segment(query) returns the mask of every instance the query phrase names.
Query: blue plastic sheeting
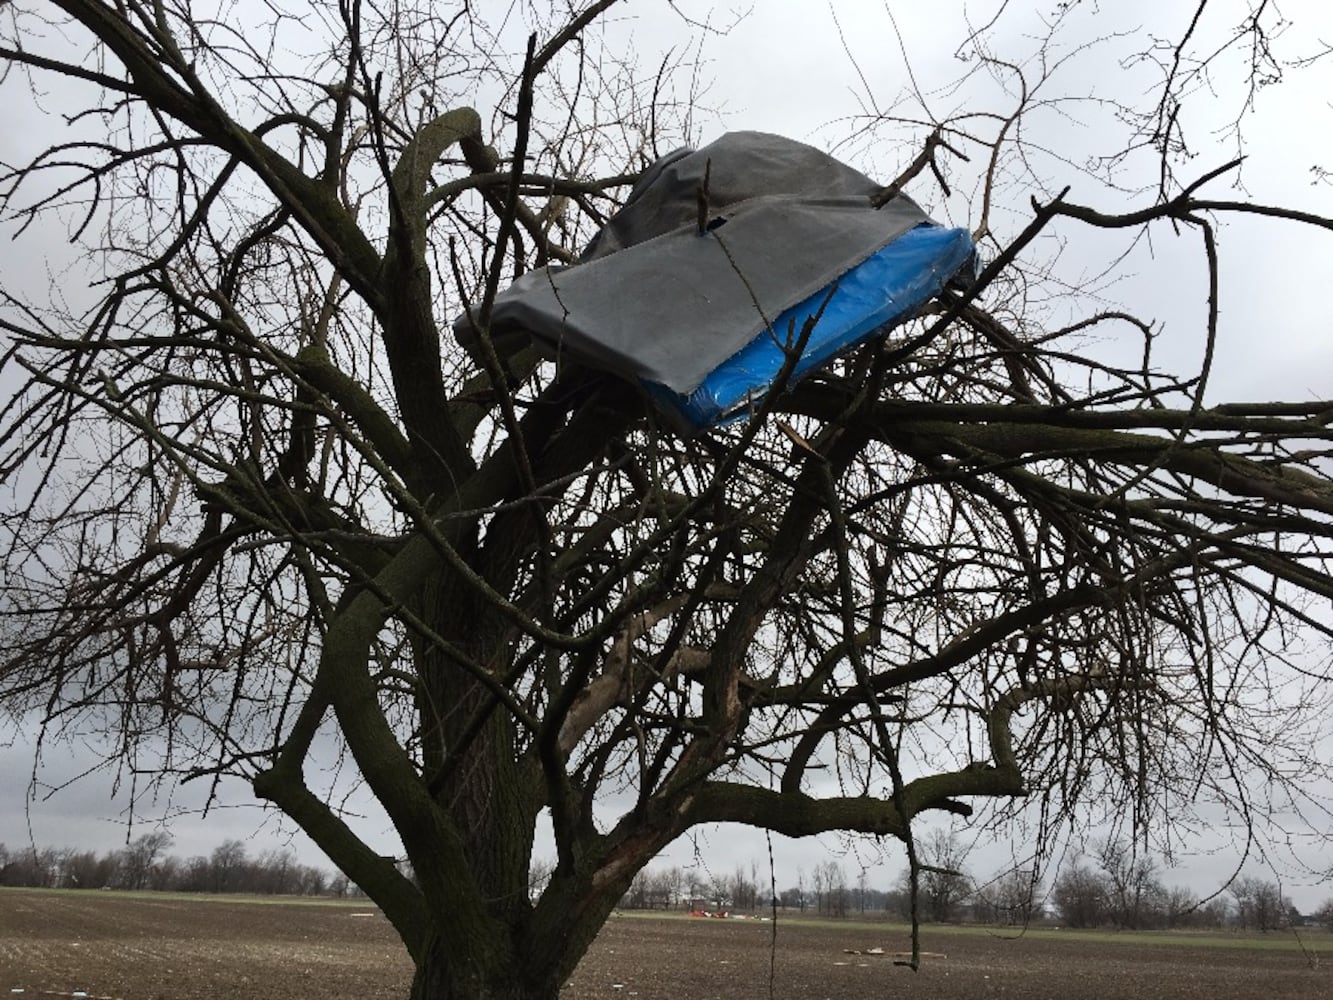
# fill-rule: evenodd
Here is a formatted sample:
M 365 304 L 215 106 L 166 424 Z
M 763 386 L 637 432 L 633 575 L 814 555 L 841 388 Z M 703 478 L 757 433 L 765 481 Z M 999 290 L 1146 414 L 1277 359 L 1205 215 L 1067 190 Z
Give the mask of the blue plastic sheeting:
M 648 383 L 652 396 L 698 430 L 744 417 L 765 395 L 786 362 L 785 344 L 789 334 L 798 339 L 806 321 L 825 306 L 790 377 L 789 385 L 844 353 L 903 322 L 944 287 L 974 256 L 974 247 L 969 231 L 924 224 L 909 230 L 838 279 L 834 286 L 826 287 L 780 314 L 768 329 L 710 373 L 694 392 L 685 397 L 660 384 Z

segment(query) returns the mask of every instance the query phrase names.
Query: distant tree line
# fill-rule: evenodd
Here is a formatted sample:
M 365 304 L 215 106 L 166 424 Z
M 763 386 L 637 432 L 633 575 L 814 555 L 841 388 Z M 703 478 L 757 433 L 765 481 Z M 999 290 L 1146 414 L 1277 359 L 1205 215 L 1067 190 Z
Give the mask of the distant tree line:
M 769 904 L 769 893 L 761 893 L 756 866 L 752 863 L 747 871 L 744 866 L 737 866 L 733 872 L 716 874 L 701 866 L 693 868 L 645 869 L 636 876 L 622 902 L 623 907 L 631 909 L 669 909 L 673 908 L 750 911 Z
M 1204 901 L 1185 887 L 1165 885 L 1159 877 L 1156 859 L 1120 841 L 1107 841 L 1098 846 L 1090 859 L 1081 859 L 1064 869 L 1052 887 L 1051 899 L 1062 923 L 1071 927 L 1112 927 L 1124 929 L 1227 928 L 1267 932 L 1308 923 L 1275 882 L 1247 876 L 1234 879 L 1223 893 Z
M 1077 858 L 1061 870 L 1047 892 L 1040 877 L 1030 869 L 1014 868 L 980 884 L 974 881 L 964 866 L 965 854 L 955 838 L 936 831 L 919 845 L 924 867 L 920 874 L 917 895 L 918 919 L 929 922 L 971 921 L 990 924 L 1020 925 L 1040 921 L 1076 928 L 1159 929 L 1214 928 L 1266 931 L 1317 923 L 1333 928 L 1333 899 L 1307 920 L 1282 892 L 1278 883 L 1247 876 L 1234 879 L 1221 894 L 1204 899 L 1186 887 L 1166 885 L 1160 877 L 1158 860 L 1131 844 L 1113 838 L 1095 845 L 1091 856 Z M 899 907 L 904 916 L 909 905 L 905 874 L 900 882 Z
M 1301 915 L 1275 882 L 1241 876 L 1217 897 L 1203 901 L 1187 889 L 1162 883 L 1156 860 L 1120 841 L 1106 841 L 1062 870 L 1046 893 L 1042 880 L 1029 869 L 1014 868 L 984 882 L 975 881 L 964 865 L 966 853 L 956 838 L 936 830 L 917 845 L 923 864 L 917 887 L 917 919 L 929 923 L 967 922 L 1013 926 L 1045 921 L 1075 928 L 1163 929 L 1231 928 L 1264 932 L 1311 924 L 1333 929 L 1333 898 L 1307 918 Z M 251 857 L 243 841 L 229 838 L 210 853 L 182 859 L 169 853 L 172 836 L 156 831 L 140 835 L 121 849 L 102 853 L 65 848 L 9 848 L 0 842 L 0 886 L 341 897 L 362 895 L 344 875 L 298 863 L 290 850 L 270 850 Z M 624 909 L 703 909 L 711 912 L 758 913 L 771 907 L 828 917 L 879 915 L 905 919 L 911 915 L 911 897 L 906 872 L 889 889 L 872 888 L 864 871 L 852 882 L 839 862 L 826 859 L 808 873 L 798 868 L 795 884 L 772 893 L 770 881 L 754 862 L 716 873 L 703 864 L 643 869 L 620 903 Z M 549 874 L 549 863 L 538 861 L 532 865 L 531 890 L 538 893 Z
M 290 850 L 273 850 L 251 857 L 243 841 L 228 839 L 208 854 L 183 859 L 168 853 L 173 840 L 168 833 L 157 831 L 140 835 L 123 848 L 103 853 L 66 848 L 43 848 L 32 846 L 13 850 L 0 842 L 0 886 L 70 889 L 110 889 L 342 897 L 360 894 L 343 874 L 332 875 L 322 868 L 298 863 Z
M 1333 931 L 1333 898 L 1307 918 L 1301 915 L 1276 882 L 1246 876 L 1235 879 L 1224 892 L 1204 900 L 1187 888 L 1167 885 L 1160 879 L 1158 861 L 1123 841 L 1109 840 L 1096 845 L 1092 854 L 1067 864 L 1048 889 L 1039 874 L 1028 868 L 1011 868 L 986 881 L 974 880 L 965 867 L 966 852 L 955 838 L 937 830 L 917 844 L 921 864 L 916 893 L 917 918 L 925 923 L 972 923 L 1018 926 L 1039 922 L 1077 928 L 1156 929 L 1233 929 L 1266 932 L 1296 926 L 1322 925 Z M 912 896 L 906 872 L 888 889 L 871 888 L 864 872 L 852 883 L 839 862 L 829 859 L 815 866 L 809 874 L 798 868 L 796 882 L 773 895 L 761 880 L 753 863 L 723 874 L 712 873 L 705 865 L 641 870 L 620 904 L 627 909 L 705 909 L 713 912 L 756 913 L 775 905 L 783 910 L 832 917 L 875 915 L 906 919 L 911 916 Z

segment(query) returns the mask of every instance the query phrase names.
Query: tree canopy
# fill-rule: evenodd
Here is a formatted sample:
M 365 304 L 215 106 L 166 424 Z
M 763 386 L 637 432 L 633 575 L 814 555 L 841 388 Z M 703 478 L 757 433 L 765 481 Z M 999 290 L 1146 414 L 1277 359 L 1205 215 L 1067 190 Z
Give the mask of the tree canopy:
M 1237 163 L 1191 163 L 1182 103 L 1208 76 L 1191 39 L 1200 24 L 1224 23 L 1225 50 L 1254 52 L 1242 83 L 1263 83 L 1274 25 L 1262 10 L 1242 17 L 1206 0 L 1170 46 L 1139 51 L 1159 71 L 1148 101 L 1115 110 L 1127 141 L 1160 165 L 1155 188 L 1117 191 L 1115 164 L 1068 169 L 1116 200 L 1082 203 L 1023 127 L 1032 114 L 1063 106 L 1047 82 L 1083 49 L 1055 44 L 1079 4 L 1064 4 L 1029 57 L 1011 59 L 980 26 L 961 49 L 994 82 L 999 104 L 936 118 L 926 94 L 855 125 L 888 191 L 907 186 L 956 194 L 984 253 L 979 275 L 886 336 L 769 399 L 745 422 L 689 439 L 665 427 L 636 385 L 529 349 L 501 354 L 487 334 L 494 296 L 518 273 L 576 257 L 655 155 L 697 138 L 697 59 L 665 52 L 638 61 L 605 37 L 613 0 L 528 14 L 526 53 L 512 48 L 512 27 L 464 4 L 302 4 L 298 10 L 92 0 L 10 3 L 0 41 L 5 90 L 71 93 L 78 108 L 37 156 L 0 172 L 0 205 L 27 235 L 61 222 L 97 279 L 93 295 L 9 283 L 0 292 L 7 396 L 0 435 L 6 592 L 0 700 L 50 739 L 94 736 L 133 773 L 167 780 L 239 777 L 310 836 L 389 916 L 417 965 L 414 997 L 554 997 L 605 919 L 655 854 L 697 824 L 731 821 L 799 837 L 839 829 L 903 840 L 917 889 L 916 818 L 1036 803 L 1044 825 L 1085 806 L 1142 827 L 1217 800 L 1251 816 L 1257 782 L 1289 787 L 1326 775 L 1333 495 L 1328 460 L 1333 397 L 1223 403 L 1206 397 L 1223 270 L 1218 228 L 1234 216 L 1327 232 L 1333 221 L 1299 207 L 1255 202 L 1230 187 Z M 1175 372 L 1157 361 L 1164 332 L 1108 299 L 1099 279 L 1071 288 L 1036 254 L 1039 238 L 1139 241 L 1179 236 L 1197 241 L 1203 367 Z M 366 785 L 394 825 L 414 877 L 358 837 L 317 773 L 332 752 Z M 549 815 L 557 860 L 539 895 L 528 893 L 535 829 Z M 448 326 L 467 314 L 481 349 L 460 350 Z M 1133 357 L 1097 350 L 1098 338 L 1135 343 Z

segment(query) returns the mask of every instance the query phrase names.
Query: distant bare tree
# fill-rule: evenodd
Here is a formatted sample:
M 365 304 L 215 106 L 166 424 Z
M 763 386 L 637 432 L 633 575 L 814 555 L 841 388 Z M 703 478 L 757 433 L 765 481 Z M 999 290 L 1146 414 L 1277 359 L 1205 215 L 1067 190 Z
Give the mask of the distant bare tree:
M 840 863 L 829 858 L 815 866 L 812 873 L 811 881 L 816 910 L 819 914 L 838 917 L 846 916 L 848 904 L 848 893 L 845 874 Z
M 1206 920 L 1196 895 L 1186 888 L 1178 886 L 1173 886 L 1166 889 L 1163 901 L 1163 916 L 1166 927 L 1173 928 L 1193 924 L 1201 924 Z
M 32 846 L 7 853 L 0 844 L 0 884 L 11 886 L 21 886 L 41 888 L 56 888 L 61 879 L 62 854 L 58 849 Z
M 210 860 L 207 856 L 197 855 L 189 858 L 183 863 L 176 888 L 188 892 L 210 892 L 214 890 Z
M 924 919 L 933 922 L 950 922 L 960 918 L 964 901 L 973 893 L 972 879 L 966 870 L 966 851 L 957 836 L 937 828 L 919 842 L 918 851 L 920 873 L 916 892 Z M 911 873 L 903 873 L 902 888 L 907 889 Z
M 245 845 L 241 840 L 228 839 L 214 849 L 208 860 L 209 890 L 215 892 L 233 892 L 238 891 L 240 881 L 244 874 L 247 861 L 247 853 Z
M 1315 912 L 1315 917 L 1324 928 L 1333 932 L 1333 897 L 1323 903 Z
M 699 869 L 695 868 L 688 868 L 685 875 L 685 892 L 691 904 L 706 898 L 709 884 Z
M 746 912 L 752 911 L 757 907 L 759 888 L 757 882 L 752 875 L 747 875 L 744 866 L 738 863 L 731 877 L 729 894 L 731 901 L 731 907 L 736 910 Z
M 86 889 L 107 887 L 114 884 L 120 860 L 114 855 L 99 855 L 92 851 L 70 852 L 64 861 L 63 882 L 64 887 Z M 4 878 L 0 875 L 0 885 Z
M 1269 932 L 1287 926 L 1291 902 L 1282 895 L 1280 887 L 1277 883 L 1250 876 L 1234 879 L 1229 889 L 1236 902 L 1236 920 L 1241 928 Z
M 301 888 L 301 871 L 292 852 L 286 849 L 266 851 L 257 859 L 249 863 L 250 870 L 249 887 L 250 891 L 266 894 L 277 894 L 281 895 L 297 893 Z
M 663 874 L 662 888 L 665 894 L 664 906 L 671 907 L 678 905 L 682 900 L 685 884 L 685 877 L 679 866 L 673 866 Z
M 1160 916 L 1166 892 L 1156 876 L 1156 863 L 1153 858 L 1137 849 L 1136 845 L 1108 838 L 1097 850 L 1097 859 L 1102 871 L 1106 887 L 1109 916 L 1116 925 L 1128 929 L 1136 929 L 1155 924 Z
M 302 895 L 311 896 L 322 896 L 328 894 L 329 874 L 325 870 L 315 866 L 301 866 L 301 878 L 299 890 Z
M 1079 862 L 1063 870 L 1053 885 L 1052 896 L 1056 907 L 1064 924 L 1070 927 L 1083 928 L 1100 926 L 1109 916 L 1109 887 L 1104 877 L 1085 863 Z
M 553 873 L 555 865 L 554 861 L 544 858 L 534 858 L 529 868 L 529 894 L 534 897 L 539 896 Z
M 645 909 L 648 904 L 648 883 L 650 875 L 649 870 L 645 869 L 636 873 L 622 901 L 624 906 L 631 909 Z
M 156 830 L 138 836 L 121 852 L 120 875 L 120 882 L 126 889 L 137 890 L 147 888 L 152 880 L 155 868 L 163 858 L 173 841 L 172 835 L 163 830 Z
M 850 905 L 850 894 L 843 865 L 834 861 L 827 861 L 825 873 L 825 911 L 828 915 L 841 918 L 847 915 Z
M 987 923 L 1024 926 L 1041 916 L 1041 907 L 1039 902 L 1041 883 L 1032 870 L 1016 868 L 1007 871 L 986 885 L 979 887 L 973 897 L 976 918 Z

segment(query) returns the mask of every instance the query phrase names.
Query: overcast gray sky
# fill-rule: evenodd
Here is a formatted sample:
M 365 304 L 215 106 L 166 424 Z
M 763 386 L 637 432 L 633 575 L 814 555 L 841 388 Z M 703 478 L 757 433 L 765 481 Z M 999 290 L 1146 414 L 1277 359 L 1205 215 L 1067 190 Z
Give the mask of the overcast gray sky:
M 891 4 L 765 0 L 737 16 L 726 5 L 686 2 L 684 12 L 730 30 L 705 39 L 702 77 L 710 82 L 696 127 L 705 141 L 726 130 L 761 128 L 833 148 L 867 172 L 888 180 L 910 160 L 925 132 L 894 127 L 892 115 L 921 116 L 912 88 L 939 119 L 967 110 L 1006 114 L 1013 106 L 1005 81 L 980 71 L 958 88 L 952 84 L 976 66 L 955 54 L 969 27 L 988 23 L 1000 2 Z M 1195 4 L 1123 2 L 1080 5 L 1062 39 L 1060 55 L 1101 35 L 1105 41 L 1071 59 L 1045 86 L 1050 97 L 1078 98 L 1029 116 L 1023 137 L 1035 153 L 1034 176 L 1013 176 L 991 226 L 1004 238 L 1024 225 L 1029 197 L 1045 198 L 1069 184 L 1071 200 L 1118 212 L 1148 204 L 1153 177 L 1151 157 L 1130 158 L 1109 188 L 1083 169 L 1090 158 L 1115 152 L 1124 135 L 1106 101 L 1140 102 L 1152 76 L 1125 60 L 1155 38 L 1179 37 Z M 1226 223 L 1219 229 L 1223 272 L 1220 339 L 1209 399 L 1333 398 L 1333 347 L 1325 294 L 1333 284 L 1333 258 L 1326 235 L 1252 220 Z M 1239 61 L 1225 60 L 1190 105 L 1187 122 L 1196 158 L 1184 171 L 1201 173 L 1230 159 L 1237 147 L 1228 126 L 1241 112 L 1245 141 L 1244 191 L 1219 190 L 1333 216 L 1333 186 L 1316 183 L 1312 167 L 1333 167 L 1332 57 L 1305 69 L 1290 68 L 1283 84 L 1261 89 L 1248 109 L 1238 83 Z M 1203 349 L 1205 290 L 1196 235 L 1173 236 L 1163 228 L 1137 246 L 1102 293 L 1108 306 L 1125 307 L 1161 327 L 1159 364 L 1197 368 Z M 34 750 L 19 732 L 12 746 L 0 749 L 0 842 L 15 846 L 33 837 L 40 845 L 109 848 L 125 839 L 126 791 L 113 796 L 108 775 L 93 775 L 48 798 L 28 797 Z M 202 800 L 191 788 L 137 806 L 144 819 L 171 812 L 177 854 L 206 853 L 227 836 L 254 837 L 254 852 L 286 842 L 276 818 L 248 805 L 247 788 L 223 787 L 222 804 L 204 820 L 189 814 Z M 1090 234 L 1060 226 L 1036 246 L 1072 284 L 1085 282 L 1130 248 L 1128 234 Z M 692 30 L 663 3 L 639 2 L 619 8 L 611 31 L 654 67 L 667 49 L 688 44 Z M 714 870 L 767 860 L 764 838 L 751 832 L 714 828 L 672 846 L 663 863 L 692 864 L 698 852 Z M 47 142 L 46 119 L 10 82 L 0 103 L 2 158 L 11 162 Z M 1280 40 L 1280 59 L 1312 55 L 1333 39 L 1333 4 L 1308 0 L 1281 6 L 1296 27 Z M 1205 888 L 1225 877 L 1236 860 L 1225 828 L 1201 837 L 1166 879 Z M 1033 55 L 1050 3 L 1014 3 L 988 38 L 993 51 L 1017 61 Z M 924 177 L 911 192 L 944 222 L 973 227 L 979 203 L 976 164 L 958 165 L 954 197 L 947 199 Z M 60 260 L 59 233 L 39 233 L 0 257 L 6 280 L 44 281 L 43 253 Z M 839 840 L 797 844 L 774 838 L 780 884 L 792 884 L 798 864 L 809 871 Z M 1282 874 L 1294 899 L 1306 909 L 1333 892 L 1298 871 L 1281 849 L 1258 875 Z M 889 844 L 883 859 L 865 842 L 845 860 L 850 878 L 869 861 L 876 884 L 885 885 L 902 867 L 901 853 Z M 62 784 L 85 757 L 76 749 L 51 747 L 39 767 L 39 789 Z M 370 813 L 361 825 L 368 838 L 392 852 L 394 842 L 385 822 Z M 982 871 L 1010 857 L 1005 845 L 981 846 L 974 867 Z M 319 860 L 314 848 L 298 835 L 292 842 L 307 861 Z M 1221 17 L 1201 31 L 1201 40 L 1232 27 Z M 1108 341 L 1096 347 L 1112 354 L 1125 347 Z M 1246 4 L 1229 5 L 1238 18 Z

